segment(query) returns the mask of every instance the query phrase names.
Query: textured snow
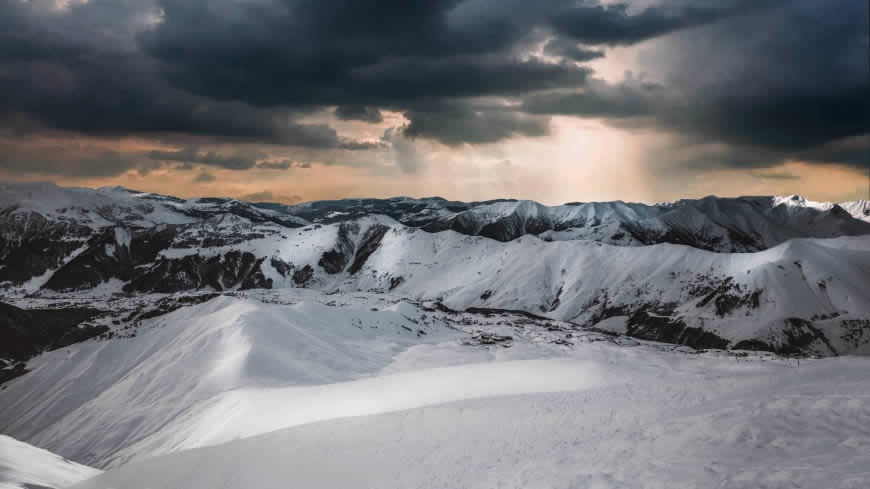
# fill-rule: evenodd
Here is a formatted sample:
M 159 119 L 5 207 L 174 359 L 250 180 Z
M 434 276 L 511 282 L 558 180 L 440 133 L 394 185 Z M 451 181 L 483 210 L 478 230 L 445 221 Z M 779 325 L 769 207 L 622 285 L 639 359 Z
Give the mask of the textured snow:
M 783 205 L 797 207 L 812 208 L 820 210 L 828 210 L 834 205 L 827 202 L 818 202 L 809 200 L 804 197 L 797 195 L 790 195 L 788 196 L 778 196 L 774 197 L 774 205 Z
M 859 200 L 855 201 L 840 203 L 839 205 L 844 209 L 857 219 L 858 219 L 870 222 L 870 200 Z
M 715 253 L 684 246 L 667 244 L 639 247 L 614 246 L 590 241 L 568 241 L 548 242 L 529 235 L 506 243 L 452 232 L 428 233 L 404 226 L 384 216 L 372 216 L 358 220 L 360 231 L 351 237 L 357 241 L 372 224 L 385 224 L 391 227 L 359 273 L 326 274 L 318 264 L 322 254 L 335 246 L 339 224 L 290 230 L 285 237 L 274 236 L 230 246 L 196 251 L 202 255 L 221 254 L 238 248 L 260 256 L 276 257 L 299 268 L 309 264 L 317 273 L 306 286 L 326 291 L 387 291 L 396 276 L 404 279 L 392 293 L 419 299 L 439 299 L 452 308 L 487 307 L 524 310 L 558 319 L 587 323 L 600 310 L 589 305 L 605 296 L 611 305 L 631 306 L 646 302 L 677 304 L 676 314 L 692 326 L 704 325 L 705 329 L 735 343 L 744 339 L 779 337 L 785 317 L 809 318 L 821 314 L 836 316 L 816 323 L 838 353 L 870 353 L 870 343 L 851 344 L 842 339 L 842 320 L 870 318 L 870 288 L 866 287 L 870 271 L 870 239 L 865 236 L 828 239 L 795 239 L 757 253 Z M 688 291 L 703 276 L 702 284 L 729 277 L 743 294 L 760 291 L 759 306 L 719 316 L 712 302 L 700 308 L 701 296 L 693 296 Z M 275 287 L 294 286 L 290 280 L 270 271 Z M 163 256 L 176 257 L 192 253 L 191 249 L 169 249 Z M 821 349 L 819 354 L 831 354 L 831 350 Z
M 421 338 L 414 331 L 421 328 L 407 318 L 421 316 L 418 309 L 406 303 L 390 304 L 382 309 L 371 310 L 379 301 L 359 300 L 345 307 L 333 307 L 314 300 L 285 306 L 222 297 L 201 305 L 185 308 L 155 320 L 138 336 L 105 342 L 87 342 L 43 354 L 29 363 L 30 373 L 9 383 L 0 395 L 0 431 L 89 464 L 104 465 L 108 459 L 119 456 L 117 451 L 156 433 L 164 424 L 198 403 L 230 390 L 252 386 L 279 386 L 327 383 L 370 375 L 387 366 L 394 355 L 412 345 L 458 337 L 459 333 L 436 321 Z
M 470 315 L 437 311 L 387 295 L 356 292 L 330 295 L 302 289 L 251 292 L 248 298 L 221 297 L 144 322 L 135 337 L 83 343 L 40 355 L 28 364 L 33 371 L 6 384 L 0 395 L 0 430 L 77 461 L 112 470 L 74 487 L 97 489 L 348 487 L 406 488 L 455 487 L 674 488 L 860 488 L 870 475 L 870 358 L 785 359 L 766 354 L 695 353 L 690 349 L 637 341 L 582 341 L 581 331 L 573 330 L 572 346 L 553 342 L 566 334 L 533 322 L 517 328 L 498 315 L 479 324 L 469 323 Z M 476 330 L 512 336 L 512 347 L 465 344 Z M 618 318 L 609 319 L 612 329 L 619 329 Z
M 530 392 L 522 376 L 516 385 L 505 383 L 503 375 L 524 362 L 453 367 L 448 375 L 426 370 L 407 374 L 407 382 L 390 382 L 390 378 L 326 386 L 343 405 L 336 408 L 313 392 L 299 394 L 298 403 L 264 403 L 252 392 L 237 393 L 249 403 L 261 406 L 258 416 L 246 416 L 244 423 L 231 416 L 226 421 L 242 430 L 299 409 L 303 412 L 325 405 L 324 418 L 336 413 L 343 416 L 217 445 L 136 461 L 75 486 L 80 489 L 211 487 L 236 488 L 333 487 L 422 488 L 448 487 L 617 488 L 864 488 L 870 475 L 870 396 L 866 375 L 870 359 L 848 358 L 805 361 L 799 365 L 729 358 L 702 357 L 638 348 L 620 348 L 599 343 L 577 350 L 571 359 L 536 362 L 524 375 L 539 377 L 544 388 Z M 429 393 L 433 379 L 441 391 L 470 394 L 467 399 L 390 413 L 389 402 L 397 398 L 442 401 Z M 556 366 L 562 363 L 580 383 L 556 379 L 567 372 Z M 498 387 L 497 392 L 463 388 L 484 386 L 490 380 Z M 558 392 L 547 392 L 554 381 Z
M 113 227 L 104 252 L 114 257 L 130 247 L 133 229 L 169 224 L 194 224 L 179 231 L 185 242 L 159 253 L 165 259 L 248 250 L 262 260 L 261 271 L 275 289 L 234 293 L 144 321 L 110 340 L 92 340 L 42 354 L 28 361 L 28 372 L 0 388 L 0 431 L 59 455 L 0 436 L 0 487 L 62 487 L 97 472 L 64 461 L 60 456 L 110 471 L 76 487 L 95 489 L 349 487 L 746 488 L 865 488 L 870 477 L 870 359 L 856 356 L 796 361 L 764 353 L 704 352 L 584 331 L 579 324 L 622 335 L 629 325 L 624 306 L 667 303 L 673 312 L 647 311 L 649 318 L 677 318 L 730 341 L 782 339 L 787 318 L 808 319 L 827 339 L 814 347 L 820 355 L 870 354 L 865 322 L 870 318 L 870 239 L 866 236 L 835 238 L 843 221 L 863 226 L 844 214 L 867 220 L 867 201 L 836 205 L 809 201 L 799 196 L 688 200 L 653 206 L 620 202 L 566 204 L 550 207 L 530 201 L 455 204 L 437 199 L 356 200 L 262 207 L 227 198 L 179 199 L 114 187 L 92 190 L 31 183 L 0 185 L 0 206 L 20 215 L 25 231 L 34 213 L 95 228 Z M 752 231 L 769 249 L 754 253 L 716 253 L 674 244 L 646 246 L 630 236 L 614 238 L 626 221 L 653 232 L 685 228 L 728 245 L 730 227 Z M 29 298 L 55 271 L 49 270 L 8 293 L 24 303 L 127 304 L 122 281 L 114 277 L 89 291 Z M 430 219 L 464 219 L 474 233 L 500 220 L 524 232 L 545 221 L 557 229 L 504 242 L 447 230 L 431 234 L 406 224 Z M 360 270 L 328 274 L 318 262 L 345 235 L 351 252 L 359 250 L 365 232 L 378 224 L 390 227 Z M 759 290 L 758 303 L 722 314 L 689 289 L 698 286 L 718 287 L 726 278 L 743 296 Z M 522 310 L 577 324 L 453 312 L 433 306 L 435 301 L 457 311 L 478 307 Z M 370 213 L 386 203 L 408 205 L 409 214 L 391 217 Z M 291 273 L 308 265 L 314 273 L 303 289 L 297 288 Z M 201 246 L 211 235 L 244 237 L 226 246 Z M 315 214 L 324 209 L 313 225 L 292 212 Z M 306 226 L 289 229 L 267 219 Z M 845 322 L 860 323 L 850 337 Z M 606 305 L 616 313 L 600 316 Z
M 618 201 L 579 203 L 545 206 L 536 202 L 507 200 L 479 203 L 450 202 L 435 198 L 355 199 L 311 202 L 292 206 L 277 204 L 255 204 L 227 198 L 199 198 L 184 200 L 158 194 L 137 192 L 121 187 L 105 187 L 97 189 L 59 187 L 49 182 L 30 183 L 0 183 L 0 207 L 13 209 L 12 214 L 37 213 L 52 221 L 75 222 L 95 229 L 118 225 L 135 228 L 146 228 L 164 224 L 201 224 L 224 230 L 248 222 L 243 215 L 264 225 L 271 221 L 289 226 L 303 226 L 310 223 L 302 215 L 318 222 L 346 221 L 385 212 L 399 221 L 412 226 L 432 225 L 445 230 L 458 221 L 466 233 L 477 234 L 495 223 L 511 236 L 530 232 L 554 240 L 591 240 L 626 246 L 637 246 L 657 241 L 670 231 L 697 239 L 702 246 L 720 251 L 752 251 L 773 246 L 791 238 L 830 237 L 859 234 L 865 229 L 861 223 L 843 221 L 842 215 L 829 216 L 835 204 L 810 201 L 800 196 L 685 199 L 670 203 L 651 205 Z M 855 218 L 868 221 L 866 200 L 840 204 Z M 220 223 L 220 217 L 231 216 L 229 223 Z
M 55 488 L 59 489 L 99 474 L 99 470 L 88 467 L 75 463 L 42 449 L 27 444 L 5 435 L 0 435 L 0 489 L 35 489 L 40 488 L 51 489 Z

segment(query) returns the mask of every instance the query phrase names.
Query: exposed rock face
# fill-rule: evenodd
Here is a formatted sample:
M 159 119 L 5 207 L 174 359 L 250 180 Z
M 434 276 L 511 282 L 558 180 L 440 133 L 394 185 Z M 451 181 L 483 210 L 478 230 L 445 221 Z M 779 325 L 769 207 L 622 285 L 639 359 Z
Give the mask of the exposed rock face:
M 79 324 L 98 315 L 100 311 L 84 308 L 42 309 L 26 310 L 0 302 L 0 358 L 23 361 L 43 351 L 60 348 L 98 335 L 109 329 L 104 326 L 94 326 L 78 327 Z
M 350 274 L 356 274 L 364 265 L 369 256 L 377 250 L 384 236 L 391 228 L 380 224 L 375 224 L 367 229 L 362 238 L 356 252 L 354 261 L 348 270 Z
M 146 271 L 132 280 L 123 290 L 130 292 L 173 292 L 210 287 L 218 291 L 237 288 L 272 288 L 272 281 L 264 276 L 260 268 L 264 259 L 255 257 L 251 252 L 230 251 L 224 254 L 205 258 L 199 255 L 189 255 L 179 259 L 161 259 Z
M 296 285 L 301 287 L 305 285 L 313 276 L 314 270 L 310 265 L 306 264 L 305 266 L 300 269 L 296 270 L 293 275 L 293 280 Z
M 699 327 L 688 327 L 684 321 L 677 317 L 672 316 L 674 311 L 672 307 L 666 306 L 649 310 L 641 308 L 631 315 L 628 320 L 626 333 L 630 336 L 647 340 L 684 345 L 699 349 L 724 349 L 728 347 L 729 341 Z
M 46 283 L 43 288 L 61 291 L 84 289 L 93 287 L 114 278 L 126 281 L 132 279 L 137 272 L 135 267 L 152 263 L 160 251 L 169 247 L 175 235 L 174 227 L 165 226 L 136 232 L 130 229 L 122 227 L 110 228 L 88 240 L 87 249 L 56 271 Z
M 736 309 L 747 308 L 757 309 L 760 304 L 760 300 L 763 290 L 742 290 L 740 285 L 734 281 L 733 276 L 722 279 L 701 276 L 701 281 L 690 289 L 690 294 L 694 296 L 704 296 L 696 305 L 699 309 L 705 307 L 712 302 L 716 313 L 720 317 L 732 314 Z
M 15 285 L 19 285 L 33 277 L 41 275 L 47 271 L 58 267 L 66 257 L 84 244 L 91 233 L 90 228 L 71 222 L 53 222 L 35 212 L 23 213 L 14 213 L 15 208 L 0 210 L 0 267 L 3 271 L 0 282 L 7 281 Z
M 271 266 L 283 277 L 287 277 L 293 270 L 293 265 L 289 264 L 278 258 L 272 257 L 270 261 Z
M 328 274 L 336 274 L 343 271 L 350 258 L 354 256 L 354 244 L 353 237 L 359 233 L 359 225 L 354 222 L 349 223 L 342 223 L 339 225 L 337 238 L 335 248 L 324 253 L 318 263 Z
M 389 290 L 393 290 L 399 286 L 404 282 L 404 277 L 400 276 L 396 276 L 398 277 L 391 277 L 390 280 Z
M 513 240 L 525 234 L 530 234 L 537 235 L 545 231 L 553 229 L 552 222 L 546 219 L 534 218 L 524 219 L 515 213 L 483 226 L 480 230 L 479 235 L 504 242 Z
M 819 329 L 815 327 L 812 321 L 800 318 L 785 318 L 785 329 L 783 327 L 784 339 L 773 345 L 776 351 L 780 353 L 793 354 L 800 354 L 805 352 L 809 347 L 815 343 L 822 343 L 829 351 L 825 352 L 836 357 L 838 354 L 825 335 Z

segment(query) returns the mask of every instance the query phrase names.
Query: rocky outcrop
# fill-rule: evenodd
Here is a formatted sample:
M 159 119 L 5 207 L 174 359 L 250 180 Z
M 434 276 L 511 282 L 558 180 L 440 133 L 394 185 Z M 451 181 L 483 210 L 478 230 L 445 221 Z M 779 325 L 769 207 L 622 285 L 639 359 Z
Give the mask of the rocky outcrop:
M 169 225 L 156 228 L 136 231 L 123 227 L 110 228 L 94 236 L 88 241 L 87 249 L 56 271 L 46 283 L 43 288 L 60 291 L 66 291 L 90 288 L 114 278 L 126 281 L 133 279 L 138 272 L 136 267 L 152 263 L 160 252 L 170 246 L 175 235 L 175 229 Z
M 138 274 L 123 288 L 127 292 L 160 292 L 165 293 L 200 289 L 208 287 L 218 291 L 232 289 L 271 288 L 273 284 L 271 279 L 265 277 L 261 269 L 264 259 L 247 252 L 231 251 L 224 254 L 206 257 L 195 254 L 176 259 L 162 258 L 146 270 Z
M 0 269 L 2 269 L 2 278 L 0 282 L 8 282 L 14 285 L 19 285 L 33 277 L 39 276 L 61 265 L 66 257 L 85 244 L 87 239 L 91 234 L 91 229 L 73 222 L 60 221 L 60 222 L 51 221 L 36 212 L 16 213 L 14 208 L 0 210 Z
M 0 302 L 0 358 L 9 359 L 16 361 L 24 361 L 44 351 L 56 349 L 76 343 L 98 335 L 108 330 L 106 326 L 78 326 L 83 322 L 93 318 L 101 313 L 97 310 L 85 308 L 43 309 L 23 309 Z
M 354 222 L 349 223 L 342 223 L 339 225 L 335 247 L 332 249 L 323 253 L 318 263 L 328 274 L 336 274 L 343 271 L 348 262 L 354 255 L 354 244 L 353 237 L 359 233 L 359 225 Z
M 304 287 L 309 280 L 313 277 L 314 270 L 310 265 L 306 264 L 305 266 L 300 269 L 296 270 L 293 274 L 293 281 L 297 286 Z
M 640 308 L 628 317 L 626 334 L 636 338 L 688 346 L 697 349 L 724 349 L 728 347 L 730 341 L 700 327 L 689 327 L 681 318 L 673 316 L 673 307 L 667 305 L 648 309 Z
M 364 234 L 356 251 L 353 263 L 348 270 L 350 274 L 355 274 L 363 267 L 367 260 L 378 248 L 384 236 L 390 229 L 387 225 L 375 224 L 368 228 Z

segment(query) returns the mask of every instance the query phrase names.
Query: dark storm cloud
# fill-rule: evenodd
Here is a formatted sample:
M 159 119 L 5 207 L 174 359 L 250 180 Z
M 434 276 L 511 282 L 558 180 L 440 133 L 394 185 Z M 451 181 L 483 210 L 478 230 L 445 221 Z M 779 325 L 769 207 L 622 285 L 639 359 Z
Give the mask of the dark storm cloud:
M 65 175 L 73 177 L 111 177 L 136 169 L 149 170 L 152 162 L 144 162 L 130 155 L 98 148 L 79 148 L 73 152 L 63 145 L 24 145 L 11 142 L 0 142 L 0 170 L 15 173 L 27 173 L 41 175 Z
M 339 119 L 346 120 L 357 120 L 372 123 L 379 123 L 383 121 L 383 117 L 380 111 L 374 107 L 368 107 L 360 105 L 344 105 L 336 107 L 335 114 Z
M 295 166 L 294 162 L 287 160 L 281 160 L 277 161 L 265 161 L 261 162 L 256 165 L 258 168 L 272 170 L 287 170 Z
M 217 176 L 216 178 L 212 173 L 202 172 L 191 180 L 195 183 L 208 183 L 217 180 Z
M 868 2 L 849 0 L 837 0 L 823 3 L 810 0 L 802 0 L 748 19 L 725 22 L 710 30 L 705 43 L 693 42 L 694 36 L 687 36 L 682 42 L 680 71 L 711 69 L 710 61 L 716 54 L 722 60 L 711 68 L 728 74 L 712 81 L 702 79 L 687 91 L 693 95 L 684 104 L 671 107 L 666 118 L 676 130 L 697 133 L 700 137 L 713 138 L 734 146 L 759 147 L 791 157 L 817 162 L 843 163 L 866 168 L 868 157 L 866 139 L 854 139 L 870 131 L 870 100 L 868 96 Z M 745 33 L 766 32 L 761 35 Z
M 415 145 L 413 141 L 405 137 L 401 128 L 391 128 L 386 130 L 383 136 L 383 140 L 390 143 L 397 163 L 400 169 L 405 173 L 416 173 L 424 164 L 424 160 L 418 153 Z
M 708 24 L 724 18 L 753 10 L 777 2 L 761 0 L 715 2 L 705 5 L 701 2 L 680 6 L 674 5 L 656 5 L 647 7 L 632 13 L 627 3 L 620 3 L 601 5 L 594 3 L 579 3 L 561 8 L 552 19 L 552 24 L 559 33 L 583 43 L 597 45 L 626 45 L 633 44 L 682 29 Z
M 404 0 L 209 0 L 92 0 L 57 11 L 51 1 L 0 0 L 0 116 L 5 121 L 35 120 L 47 126 L 94 135 L 116 136 L 150 134 L 278 144 L 325 149 L 362 150 L 381 147 L 378 143 L 347 140 L 329 126 L 297 123 L 299 114 L 334 106 L 337 118 L 380 122 L 382 109 L 403 112 L 410 122 L 401 137 L 434 139 L 446 144 L 489 143 L 516 136 L 540 136 L 548 133 L 548 114 L 600 117 L 619 125 L 645 124 L 694 137 L 694 144 L 717 142 L 776 155 L 810 154 L 812 161 L 856 161 L 854 151 L 821 151 L 838 141 L 867 132 L 867 5 L 864 1 L 665 0 L 652 4 L 602 3 L 596 0 L 439 0 L 415 2 Z M 597 82 L 589 68 L 576 64 L 603 56 L 602 47 L 629 45 L 668 35 L 659 41 L 676 55 L 675 72 L 661 80 L 663 87 L 634 80 L 611 86 Z M 236 169 L 254 168 L 254 160 L 198 153 L 196 163 Z M 413 172 L 421 158 L 413 157 L 402 168 Z M 523 97 L 523 105 L 505 105 L 500 101 Z M 547 60 L 530 55 L 542 47 Z
M 173 151 L 152 151 L 147 153 L 147 157 L 153 160 L 162 161 L 193 163 L 214 166 L 226 169 L 235 170 L 244 170 L 252 168 L 256 165 L 256 159 L 241 155 L 224 155 L 218 154 L 212 151 L 206 152 L 200 152 L 194 148 L 184 148 L 184 149 Z
M 870 156 L 870 136 L 858 137 L 839 140 L 834 142 L 800 151 L 788 151 L 774 147 L 743 145 L 728 145 L 690 141 L 688 144 L 657 156 L 660 159 L 666 159 L 679 168 L 701 171 L 728 169 L 751 170 L 774 168 L 792 160 L 818 164 L 837 164 L 849 166 L 859 169 L 867 169 Z
M 495 130 L 473 118 L 465 118 L 465 133 L 432 130 L 434 117 L 443 120 L 455 111 L 457 97 L 521 95 L 532 91 L 583 85 L 591 71 L 571 63 L 550 63 L 523 55 L 522 51 L 538 30 L 550 30 L 552 21 L 575 2 L 564 0 L 545 0 L 534 5 L 518 1 L 498 2 L 486 0 L 412 2 L 402 1 L 359 2 L 350 0 L 254 2 L 241 10 L 235 2 L 161 0 L 162 22 L 139 35 L 140 45 L 160 66 L 160 76 L 178 90 L 217 100 L 243 102 L 257 107 L 338 105 L 337 117 L 378 121 L 377 106 L 406 112 L 421 119 L 412 123 L 412 135 L 432 137 L 446 143 L 492 141 L 516 133 L 546 135 L 543 123 L 498 111 L 482 118 L 495 124 Z M 561 55 L 571 59 L 600 57 L 600 51 L 567 48 L 570 41 L 562 43 Z M 440 118 L 436 110 L 414 111 L 413 107 L 420 99 L 436 102 L 450 100 Z M 602 21 L 591 16 L 589 22 Z
M 320 148 L 367 149 L 370 145 L 340 138 L 333 129 L 324 125 L 306 125 L 295 123 L 287 110 L 265 107 L 253 107 L 243 101 L 217 101 L 173 87 L 162 78 L 158 62 L 142 54 L 136 37 L 158 20 L 158 7 L 149 1 L 99 0 L 72 4 L 63 11 L 53 10 L 53 2 L 22 2 L 15 0 L 0 0 L 0 115 L 24 114 L 51 127 L 96 135 L 123 135 L 132 133 L 179 134 L 199 135 Z
M 242 197 L 241 200 L 252 202 L 262 202 L 267 201 L 274 200 L 274 196 L 272 192 L 265 191 L 248 194 Z
M 753 174 L 756 176 L 763 179 L 780 180 L 800 180 L 799 176 L 790 173 L 784 172 L 762 172 Z
M 597 117 L 618 119 L 632 117 L 646 116 L 652 113 L 656 98 L 660 96 L 663 87 L 640 80 L 635 80 L 629 72 L 621 84 L 609 84 L 601 80 L 591 80 L 582 92 L 536 94 L 525 98 L 521 107 L 527 112 L 537 114 L 579 115 L 586 117 Z
M 489 143 L 515 136 L 542 136 L 549 133 L 549 119 L 524 114 L 511 108 L 500 106 L 482 106 L 466 103 L 441 101 L 436 104 L 420 104 L 404 113 L 411 122 L 404 131 L 406 137 L 421 137 L 435 139 L 447 145 L 457 145 L 465 143 Z
M 562 38 L 556 38 L 551 40 L 544 46 L 543 53 L 546 55 L 568 58 L 577 62 L 585 62 L 604 57 L 605 54 L 603 50 L 593 49 L 587 48 L 573 40 Z
M 856 137 L 838 140 L 833 142 L 807 149 L 797 153 L 798 159 L 811 162 L 826 163 L 836 163 L 845 164 L 857 167 L 870 169 L 870 134 L 866 134 Z
M 276 201 L 288 204 L 294 204 L 302 201 L 301 197 L 297 195 L 277 195 L 270 191 L 262 191 L 245 195 L 241 197 L 241 200 L 252 202 L 274 202 Z
M 694 167 L 727 167 L 745 168 L 771 165 L 789 159 L 826 163 L 841 163 L 865 169 L 869 162 L 867 139 L 854 139 L 868 133 L 870 109 L 868 94 L 868 64 L 867 3 L 853 0 L 826 2 L 800 0 L 742 17 L 721 22 L 702 31 L 685 32 L 661 47 L 675 58 L 671 84 L 661 87 L 626 82 L 618 85 L 605 85 L 593 80 L 580 92 L 537 94 L 526 97 L 522 108 L 531 113 L 603 117 L 618 125 L 650 125 L 690 138 L 693 144 L 723 143 L 732 147 L 724 153 L 690 163 Z

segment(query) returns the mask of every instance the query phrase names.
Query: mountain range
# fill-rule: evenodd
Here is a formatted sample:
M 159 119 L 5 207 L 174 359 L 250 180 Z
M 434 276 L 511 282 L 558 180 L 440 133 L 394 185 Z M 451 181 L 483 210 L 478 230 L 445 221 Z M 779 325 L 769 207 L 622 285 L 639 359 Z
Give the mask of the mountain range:
M 327 292 L 374 291 L 417 300 L 434 300 L 457 311 L 472 308 L 517 310 L 636 337 L 704 348 L 748 348 L 827 355 L 866 350 L 870 335 L 870 293 L 865 285 L 870 274 L 870 219 L 865 201 L 836 204 L 812 202 L 798 196 L 770 197 L 707 198 L 652 205 L 618 202 L 574 203 L 550 207 L 529 201 L 502 200 L 466 203 L 434 198 L 353 199 L 310 202 L 292 206 L 217 198 L 182 199 L 115 187 L 96 189 L 58 187 L 50 183 L 17 183 L 0 185 L 0 287 L 9 298 L 79 295 L 120 296 L 306 287 Z M 40 340 L 15 336 L 24 352 L 71 341 L 67 324 Z M 23 319 L 8 312 L 9 324 Z M 88 336 L 74 331 L 73 339 Z
M 362 480 L 373 487 L 489 486 L 492 479 L 525 488 L 552 462 L 591 468 L 589 475 L 553 467 L 543 471 L 547 487 L 642 487 L 639 482 L 688 480 L 720 487 L 782 487 L 777 481 L 817 486 L 831 480 L 861 480 L 870 411 L 861 400 L 870 336 L 870 225 L 867 202 L 819 203 L 797 196 L 688 199 L 653 205 L 620 202 L 572 203 L 556 206 L 507 199 L 467 203 L 435 198 L 349 199 L 288 205 L 213 198 L 183 199 L 121 188 L 63 188 L 50 183 L 0 183 L 0 434 L 0 487 L 126 487 L 335 487 Z M 798 462 L 831 470 L 769 474 L 768 466 Z M 432 469 L 401 470 L 433 455 Z M 335 458 L 335 465 L 312 462 Z

